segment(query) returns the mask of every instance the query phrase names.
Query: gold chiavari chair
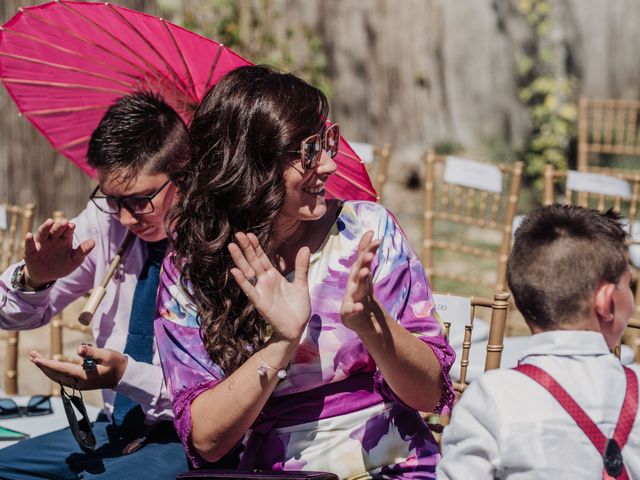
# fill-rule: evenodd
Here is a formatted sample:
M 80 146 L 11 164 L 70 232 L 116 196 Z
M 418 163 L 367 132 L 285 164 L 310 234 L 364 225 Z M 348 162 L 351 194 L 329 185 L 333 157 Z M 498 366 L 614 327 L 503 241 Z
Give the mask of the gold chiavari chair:
M 558 171 L 549 163 L 544 169 L 544 181 L 543 204 L 561 203 L 575 205 L 602 210 L 613 209 L 622 215 L 628 227 L 630 239 L 630 257 L 633 268 L 640 268 L 640 255 L 637 254 L 640 249 L 640 224 L 638 224 L 638 208 L 640 200 L 640 173 L 634 175 L 618 173 L 608 175 L 595 171 Z M 625 334 L 626 339 L 633 349 L 636 361 L 640 360 L 640 283 L 636 281 L 635 290 L 635 306 L 634 313 L 629 323 L 629 328 Z M 621 350 L 619 345 L 614 351 L 620 358 Z
M 24 236 L 32 230 L 34 219 L 34 204 L 29 204 L 22 206 L 0 204 L 0 271 L 4 271 L 12 264 L 23 258 L 24 254 Z M 18 349 L 19 333 L 14 331 L 0 333 L 0 338 L 7 342 L 6 355 L 6 363 L 4 375 L 4 390 L 7 395 L 17 395 L 18 383 Z
M 463 339 L 461 350 L 456 349 L 458 354 L 456 361 L 451 371 L 452 384 L 456 393 L 456 399 L 462 394 L 468 385 L 469 381 L 484 371 L 500 368 L 504 344 L 507 314 L 510 294 L 504 291 L 494 293 L 493 300 L 477 297 L 437 294 L 433 295 L 434 306 L 440 319 L 443 323 L 445 333 L 449 339 L 456 330 L 464 330 Z M 485 344 L 481 347 L 473 341 L 474 328 L 479 309 L 484 309 L 490 316 L 489 334 Z M 448 423 L 448 415 L 433 415 L 427 414 L 427 420 L 431 429 L 436 433 L 440 433 L 444 425 Z M 479 355 L 471 355 L 471 349 L 483 348 L 484 352 L 473 352 Z
M 80 332 L 91 337 L 92 333 L 91 326 L 82 324 L 76 319 L 72 319 L 62 311 L 57 314 L 52 320 L 50 326 L 51 331 L 50 338 L 50 344 L 51 358 L 60 361 L 66 361 L 71 360 L 64 355 L 64 347 L 63 334 L 64 330 Z M 51 394 L 55 396 L 60 396 L 60 388 L 59 384 L 55 382 L 51 382 Z M 59 220 L 64 218 L 64 213 L 56 210 L 53 214 L 53 220 Z
M 592 99 L 581 97 L 579 103 L 578 136 L 578 162 L 577 167 L 579 171 L 589 171 L 612 175 L 621 175 L 625 178 L 633 180 L 633 176 L 640 172 L 640 101 L 608 99 Z M 633 166 L 622 168 L 601 167 L 602 159 L 604 155 L 627 156 L 636 157 L 633 162 L 638 164 L 638 171 L 634 171 Z
M 512 225 L 520 193 L 523 165 L 520 161 L 510 165 L 494 165 L 461 158 L 440 156 L 430 151 L 426 156 L 425 167 L 422 258 L 428 278 L 436 290 L 451 291 L 447 281 L 456 285 L 464 284 L 475 293 L 506 290 L 506 266 L 511 244 Z M 479 262 L 484 263 L 491 276 L 483 275 L 478 267 Z M 438 255 L 449 255 L 450 262 L 439 262 Z M 483 292 L 478 291 L 478 287 L 484 287 Z
M 351 147 L 364 163 L 370 176 L 373 180 L 373 185 L 378 195 L 377 199 L 379 203 L 383 203 L 383 192 L 387 179 L 389 166 L 391 155 L 391 148 L 389 144 L 385 144 L 378 146 L 372 144 L 359 142 L 350 142 Z

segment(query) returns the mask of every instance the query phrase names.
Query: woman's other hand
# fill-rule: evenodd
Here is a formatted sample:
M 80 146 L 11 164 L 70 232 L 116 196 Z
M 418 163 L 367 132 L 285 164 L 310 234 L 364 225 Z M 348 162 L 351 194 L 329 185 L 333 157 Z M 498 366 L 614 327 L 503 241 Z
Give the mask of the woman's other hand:
M 296 255 L 294 277 L 293 281 L 289 282 L 273 265 L 261 247 L 257 238 L 254 234 L 236 233 L 236 241 L 229 244 L 229 251 L 237 268 L 232 268 L 231 273 L 238 284 L 254 305 L 259 313 L 269 322 L 273 330 L 272 340 L 298 341 L 309 319 L 311 310 L 307 279 L 309 264 L 310 252 L 307 247 L 301 248 Z
M 340 309 L 341 320 L 346 327 L 356 331 L 370 323 L 370 314 L 373 303 L 373 296 L 372 273 L 371 266 L 377 250 L 380 244 L 379 240 L 373 240 L 373 231 L 367 231 L 361 238 L 358 248 L 358 256 L 350 270 L 344 295 Z

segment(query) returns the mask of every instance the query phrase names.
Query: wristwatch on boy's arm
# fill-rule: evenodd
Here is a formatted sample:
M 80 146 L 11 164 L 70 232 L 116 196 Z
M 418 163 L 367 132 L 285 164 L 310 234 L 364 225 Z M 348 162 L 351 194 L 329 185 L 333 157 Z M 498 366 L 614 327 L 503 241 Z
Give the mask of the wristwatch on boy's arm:
M 49 282 L 37 288 L 32 288 L 26 285 L 25 276 L 25 263 L 19 263 L 13 272 L 11 279 L 11 285 L 13 289 L 22 292 L 36 292 L 40 291 L 45 290 L 51 287 L 55 281 Z

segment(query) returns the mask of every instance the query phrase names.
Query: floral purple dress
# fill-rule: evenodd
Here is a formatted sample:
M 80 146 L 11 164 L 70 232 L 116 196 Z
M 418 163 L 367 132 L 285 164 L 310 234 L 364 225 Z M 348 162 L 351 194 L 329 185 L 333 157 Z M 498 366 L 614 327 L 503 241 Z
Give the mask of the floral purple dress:
M 342 478 L 433 478 L 440 453 L 430 431 L 416 411 L 404 405 L 390 389 L 357 334 L 341 325 L 339 311 L 350 267 L 357 256 L 358 241 L 367 230 L 372 230 L 381 243 L 373 263 L 373 279 L 375 295 L 394 319 L 432 348 L 442 368 L 442 396 L 438 409 L 452 405 L 453 393 L 448 373 L 455 356 L 442 334 L 440 325 L 433 313 L 430 288 L 421 264 L 392 215 L 378 204 L 360 201 L 346 202 L 320 249 L 312 255 L 308 277 L 311 302 L 311 316 L 297 351 L 289 365 L 287 378 L 279 383 L 265 407 L 244 438 L 240 467 L 247 468 L 330 471 Z M 159 317 L 155 325 L 156 337 L 168 390 L 173 402 L 176 427 L 192 463 L 198 466 L 204 463 L 189 442 L 192 423 L 189 406 L 197 396 L 225 379 L 225 374 L 208 356 L 201 340 L 195 306 L 181 289 L 179 274 L 169 258 L 165 260 L 158 300 Z M 426 388 L 416 383 L 416 389 Z

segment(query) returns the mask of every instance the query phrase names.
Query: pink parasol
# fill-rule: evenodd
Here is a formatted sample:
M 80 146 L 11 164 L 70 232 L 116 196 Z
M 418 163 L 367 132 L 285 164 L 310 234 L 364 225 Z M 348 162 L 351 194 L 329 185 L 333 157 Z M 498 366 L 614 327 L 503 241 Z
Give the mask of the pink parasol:
M 251 63 L 221 44 L 194 33 L 163 19 L 111 4 L 61 0 L 22 9 L 0 29 L 0 79 L 23 115 L 38 129 L 51 145 L 89 175 L 95 175 L 86 158 L 87 144 L 91 134 L 108 107 L 121 97 L 140 90 L 151 90 L 160 94 L 188 122 L 203 95 L 228 71 Z M 362 162 L 342 137 L 340 151 L 336 158 L 338 170 L 327 183 L 327 193 L 336 198 L 376 200 L 376 194 Z

